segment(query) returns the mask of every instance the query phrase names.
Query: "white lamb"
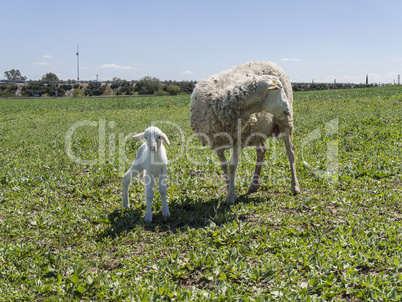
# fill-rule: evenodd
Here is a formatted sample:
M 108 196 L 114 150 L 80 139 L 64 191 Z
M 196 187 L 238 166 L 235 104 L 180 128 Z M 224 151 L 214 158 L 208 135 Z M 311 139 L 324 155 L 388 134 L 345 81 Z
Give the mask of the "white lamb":
M 266 150 L 264 143 L 268 137 L 281 135 L 284 141 L 291 168 L 292 182 L 292 192 L 297 195 L 300 191 L 296 174 L 294 148 L 292 143 L 293 125 L 293 96 L 291 84 L 285 72 L 276 64 L 268 62 L 251 62 L 233 68 L 200 81 L 196 86 L 192 94 L 190 106 L 191 118 L 191 126 L 196 135 L 204 145 L 208 144 L 210 148 L 216 151 L 226 178 L 227 190 L 226 204 L 233 204 L 236 198 L 235 185 L 235 173 L 242 149 L 247 146 L 256 146 L 257 160 L 254 175 L 248 191 L 253 192 L 258 191 L 260 184 L 260 176 Z M 228 149 L 234 149 L 228 168 L 228 164 L 224 152 Z
M 145 141 L 138 150 L 136 158 L 131 167 L 124 175 L 122 186 L 123 186 L 123 206 L 128 209 L 129 205 L 128 191 L 132 178 L 138 176 L 145 181 L 145 188 L 146 206 L 145 221 L 152 222 L 152 202 L 154 194 L 154 189 L 155 179 L 159 178 L 159 190 L 162 201 L 162 213 L 164 217 L 169 217 L 170 213 L 168 207 L 166 198 L 167 188 L 166 190 L 167 170 L 167 157 L 165 148 L 162 143 L 163 140 L 167 145 L 171 145 L 167 137 L 159 128 L 153 126 L 148 128 L 142 133 L 133 136 L 133 140 L 145 140 Z

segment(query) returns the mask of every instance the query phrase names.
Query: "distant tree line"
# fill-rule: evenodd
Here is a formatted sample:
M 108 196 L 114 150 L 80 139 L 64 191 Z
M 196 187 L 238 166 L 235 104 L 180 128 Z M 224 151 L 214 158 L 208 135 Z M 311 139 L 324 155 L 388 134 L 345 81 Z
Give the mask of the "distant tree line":
M 158 78 L 147 76 L 137 81 L 129 81 L 119 78 L 115 78 L 111 81 L 100 82 L 96 81 L 84 82 L 77 82 L 73 80 L 64 81 L 60 81 L 56 74 L 52 73 L 47 73 L 38 81 L 26 81 L 26 77 L 22 76 L 19 70 L 12 70 L 4 73 L 6 80 L 0 83 L 0 97 L 51 97 L 74 96 L 100 96 L 143 95 L 169 95 L 188 94 L 192 93 L 196 83 L 195 81 L 160 81 Z
M 75 80 L 61 81 L 56 74 L 49 72 L 42 76 L 41 80 L 37 81 L 26 81 L 26 77 L 21 75 L 19 70 L 13 69 L 4 73 L 5 81 L 0 82 L 0 97 L 6 97 L 15 96 L 18 92 L 18 96 L 27 97 L 31 97 L 36 96 L 40 97 L 47 96 L 88 96 L 139 95 L 167 95 L 188 94 L 192 93 L 196 83 L 195 81 L 160 81 L 158 78 L 146 76 L 137 81 L 129 81 L 119 78 L 115 78 L 111 81 L 100 82 L 96 81 L 84 82 L 85 81 L 77 82 Z M 20 84 L 21 89 L 18 88 Z
M 376 84 L 364 84 L 342 83 L 332 83 L 334 84 L 328 83 L 292 83 L 293 92 L 294 91 L 307 91 L 320 90 L 341 89 L 363 88 L 379 86 Z
M 74 80 L 60 81 L 56 74 L 50 72 L 46 74 L 38 81 L 26 81 L 26 77 L 22 75 L 19 70 L 12 69 L 3 73 L 7 81 L 0 82 L 0 97 L 13 97 L 17 96 L 28 97 L 39 97 L 86 96 L 95 96 L 150 95 L 168 95 L 191 94 L 196 84 L 196 81 L 160 81 L 157 77 L 146 76 L 138 80 L 129 81 L 114 77 L 112 81 L 97 82 L 99 81 L 82 82 L 77 82 Z M 333 89 L 346 89 L 378 86 L 376 84 L 355 84 L 335 83 L 331 84 L 325 83 L 292 83 L 293 91 L 300 91 L 324 90 Z
M 15 84 L 3 84 L 1 85 L 0 86 L 0 97 L 15 97 L 16 95 L 17 89 L 18 91 L 18 86 Z
M 94 81 L 90 82 L 71 83 L 67 82 L 51 82 L 33 81 L 12 83 L 14 82 L 0 83 L 0 97 L 57 97 L 72 96 L 76 97 L 93 96 L 119 96 L 142 95 L 155 95 L 160 96 L 167 95 L 190 94 L 195 86 L 195 82 L 177 82 L 169 81 L 168 83 L 146 79 L 138 81 L 104 82 L 98 82 Z
M 72 89 L 72 85 L 68 84 L 62 84 L 50 83 L 46 84 L 40 81 L 35 81 L 23 86 L 21 90 L 21 96 L 25 97 L 44 96 L 64 96 L 66 92 Z

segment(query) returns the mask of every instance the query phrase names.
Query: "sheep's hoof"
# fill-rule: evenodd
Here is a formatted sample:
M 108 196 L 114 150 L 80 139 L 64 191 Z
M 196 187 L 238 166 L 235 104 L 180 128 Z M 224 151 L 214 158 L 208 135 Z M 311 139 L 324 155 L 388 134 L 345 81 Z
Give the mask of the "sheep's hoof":
M 300 193 L 300 189 L 299 185 L 295 185 L 297 186 L 292 186 L 291 190 L 292 190 L 293 195 L 296 195 Z
M 162 213 L 163 217 L 170 217 L 170 213 L 168 209 L 169 208 L 162 208 Z
M 257 192 L 259 190 L 260 184 L 255 184 L 251 183 L 248 189 L 248 194 Z
M 126 200 L 123 199 L 122 203 L 123 207 L 127 209 L 128 207 L 129 209 L 129 202 L 130 201 Z
M 146 213 L 145 216 L 144 220 L 146 220 L 144 221 L 149 223 L 152 222 L 152 213 Z
M 225 204 L 229 206 L 234 204 L 236 199 L 236 194 L 233 194 L 229 195 L 226 197 Z

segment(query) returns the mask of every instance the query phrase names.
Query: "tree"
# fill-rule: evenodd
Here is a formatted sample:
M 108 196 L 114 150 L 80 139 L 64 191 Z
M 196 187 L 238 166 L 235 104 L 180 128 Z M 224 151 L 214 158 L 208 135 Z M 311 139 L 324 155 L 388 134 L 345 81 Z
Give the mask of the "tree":
M 176 95 L 180 93 L 180 87 L 177 85 L 171 84 L 173 85 L 169 85 L 167 88 L 167 92 L 171 95 Z
M 50 72 L 46 74 L 47 75 L 42 76 L 42 82 L 56 82 L 60 81 L 56 74 Z
M 27 78 L 24 76 L 22 76 L 19 70 L 12 69 L 12 70 L 4 72 L 4 76 L 5 76 L 7 80 L 20 81 L 25 81 Z
M 87 87 L 85 91 L 85 96 L 98 96 L 102 95 L 105 91 L 106 90 L 106 86 L 99 82 L 90 82 Z
M 41 96 L 47 93 L 47 88 L 45 84 L 43 82 L 39 81 L 35 81 L 28 84 L 29 85 L 24 85 L 22 88 L 22 96 L 27 97 L 32 97 L 36 95 Z
M 139 94 L 153 94 L 158 91 L 161 90 L 163 85 L 159 79 L 154 77 L 146 76 L 139 80 L 137 84 L 136 85 L 135 90 L 139 92 Z

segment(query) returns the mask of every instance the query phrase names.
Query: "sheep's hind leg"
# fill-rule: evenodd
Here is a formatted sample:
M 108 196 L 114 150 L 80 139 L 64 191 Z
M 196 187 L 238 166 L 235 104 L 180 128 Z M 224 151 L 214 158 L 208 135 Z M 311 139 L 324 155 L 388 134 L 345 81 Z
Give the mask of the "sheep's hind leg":
M 294 147 L 292 142 L 292 138 L 288 131 L 283 132 L 285 133 L 281 133 L 283 139 L 286 147 L 287 155 L 289 159 L 291 169 L 292 185 L 291 189 L 294 196 L 295 195 L 300 193 L 300 189 L 299 184 L 297 179 L 295 163 L 295 156 Z
M 235 201 L 236 197 L 235 184 L 235 174 L 241 152 L 241 150 L 240 146 L 233 148 L 233 152 L 229 165 L 229 186 L 227 195 L 225 203 L 227 205 L 233 205 Z
M 265 154 L 266 152 L 266 148 L 264 144 L 259 145 L 261 146 L 256 146 L 256 150 L 257 156 L 255 171 L 251 182 L 248 189 L 248 193 L 252 193 L 257 192 L 260 186 L 260 178 L 262 167 L 264 163 Z
M 224 174 L 226 185 L 227 192 L 229 189 L 229 178 L 228 165 L 227 160 L 224 153 L 225 150 L 224 149 L 220 149 L 216 151 L 217 154 L 220 162 L 221 168 Z

